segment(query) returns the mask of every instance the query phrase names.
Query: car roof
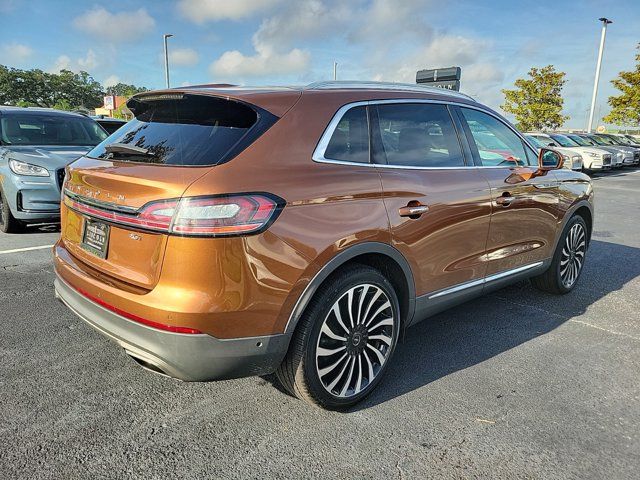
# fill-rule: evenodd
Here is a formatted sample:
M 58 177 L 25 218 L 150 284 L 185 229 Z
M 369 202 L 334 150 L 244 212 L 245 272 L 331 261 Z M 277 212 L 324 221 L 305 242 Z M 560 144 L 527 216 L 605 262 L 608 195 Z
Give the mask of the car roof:
M 255 93 L 259 92 L 264 93 L 290 91 L 297 91 L 302 92 L 306 91 L 355 90 L 396 91 L 403 91 L 415 93 L 435 94 L 475 101 L 472 97 L 463 93 L 451 90 L 417 84 L 386 82 L 362 81 L 320 81 L 301 86 L 240 86 L 228 84 L 211 84 L 187 86 L 183 89 L 193 90 L 198 89 L 214 89 L 218 91 L 232 91 L 238 93 Z
M 226 84 L 209 84 L 188 86 L 154 91 L 144 92 L 134 95 L 133 99 L 142 99 L 159 95 L 166 96 L 174 94 L 205 94 L 215 96 L 220 96 L 250 103 L 263 108 L 278 116 L 284 114 L 297 98 L 304 94 L 315 95 L 327 95 L 340 100 L 343 104 L 359 101 L 364 101 L 378 99 L 393 99 L 404 98 L 431 99 L 451 102 L 455 101 L 463 103 L 479 105 L 472 97 L 459 92 L 416 84 L 411 84 L 379 82 L 345 81 L 317 82 L 301 86 L 241 86 Z
M 79 113 L 59 110 L 54 109 L 50 108 L 34 107 L 21 107 L 1 105 L 0 108 L 0 115 L 24 114 L 31 115 L 38 115 L 45 114 L 53 116 L 66 116 L 81 117 L 88 118 L 87 116 Z

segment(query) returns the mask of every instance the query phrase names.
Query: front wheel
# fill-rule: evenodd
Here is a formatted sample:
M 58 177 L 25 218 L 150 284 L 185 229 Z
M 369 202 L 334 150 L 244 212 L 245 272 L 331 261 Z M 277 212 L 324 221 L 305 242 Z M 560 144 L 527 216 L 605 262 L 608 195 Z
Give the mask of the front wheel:
M 387 367 L 396 346 L 400 328 L 400 311 L 397 296 L 390 282 L 376 269 L 366 266 L 354 266 L 343 270 L 330 279 L 318 291 L 308 306 L 292 339 L 289 351 L 277 372 L 280 382 L 290 393 L 313 404 L 330 409 L 346 408 L 362 400 L 376 387 Z
M 548 270 L 541 275 L 531 278 L 532 284 L 540 290 L 556 294 L 564 294 L 570 292 L 575 286 L 583 268 L 588 244 L 588 230 L 584 220 L 580 215 L 576 215 L 569 220 L 565 227 L 557 247 L 551 264 Z
M 0 231 L 6 233 L 17 233 L 23 230 L 23 224 L 12 215 L 8 202 L 3 193 L 0 189 Z

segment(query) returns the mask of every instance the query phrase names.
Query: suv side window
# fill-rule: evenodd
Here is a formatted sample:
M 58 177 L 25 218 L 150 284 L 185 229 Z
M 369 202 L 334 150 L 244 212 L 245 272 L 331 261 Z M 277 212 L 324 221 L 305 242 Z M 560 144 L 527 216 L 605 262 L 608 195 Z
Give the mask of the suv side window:
M 530 164 L 524 145 L 519 136 L 503 123 L 492 116 L 477 110 L 460 107 L 460 110 L 468 126 L 478 151 L 482 166 L 514 166 L 514 164 L 525 166 Z
M 453 122 L 446 105 L 437 104 L 407 103 L 392 103 L 376 105 L 377 119 L 374 138 L 379 138 L 374 144 L 374 162 L 378 163 L 399 166 L 438 167 L 456 167 L 465 165 L 461 147 Z
M 369 132 L 367 110 L 365 106 L 359 106 L 350 109 L 343 115 L 333 133 L 324 153 L 324 158 L 342 161 L 362 163 L 369 163 Z

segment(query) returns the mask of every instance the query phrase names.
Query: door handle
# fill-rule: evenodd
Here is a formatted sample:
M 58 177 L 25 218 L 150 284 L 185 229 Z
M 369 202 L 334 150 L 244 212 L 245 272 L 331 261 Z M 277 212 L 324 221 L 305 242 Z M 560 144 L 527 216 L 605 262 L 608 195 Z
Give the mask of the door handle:
M 406 206 L 399 208 L 399 214 L 401 217 L 418 218 L 423 214 L 429 212 L 429 207 L 418 202 L 412 201 Z
M 505 192 L 502 196 L 498 197 L 495 201 L 496 204 L 500 206 L 506 207 L 510 206 L 511 203 L 515 201 L 515 197 L 511 196 L 511 194 Z

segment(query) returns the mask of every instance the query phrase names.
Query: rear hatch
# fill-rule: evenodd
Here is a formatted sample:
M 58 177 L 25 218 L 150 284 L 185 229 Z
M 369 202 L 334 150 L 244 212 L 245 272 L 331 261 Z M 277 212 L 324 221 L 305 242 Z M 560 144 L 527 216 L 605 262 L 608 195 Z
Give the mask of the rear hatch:
M 260 108 L 234 99 L 188 93 L 173 92 L 135 96 L 127 104 L 136 117 L 69 167 L 63 193 L 62 239 L 66 248 L 85 272 L 104 281 L 116 280 L 118 284 L 130 285 L 135 290 L 152 288 L 158 281 L 172 216 L 178 200 L 189 186 L 216 165 L 230 160 L 254 141 L 276 121 L 277 117 Z

